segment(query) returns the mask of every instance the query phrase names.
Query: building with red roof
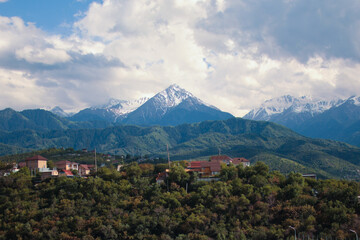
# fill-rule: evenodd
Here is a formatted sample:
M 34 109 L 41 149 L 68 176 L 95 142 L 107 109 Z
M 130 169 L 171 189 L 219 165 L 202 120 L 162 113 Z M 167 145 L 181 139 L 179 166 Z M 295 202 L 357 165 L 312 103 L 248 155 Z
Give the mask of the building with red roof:
M 80 164 L 78 170 L 80 176 L 88 176 L 90 173 L 93 168 L 94 170 L 94 165 L 86 164 Z
M 26 167 L 28 167 L 29 168 L 31 173 L 34 174 L 35 174 L 42 169 L 47 169 L 47 163 L 48 159 L 40 155 L 37 155 L 30 158 L 28 158 L 24 161 L 26 162 Z
M 59 161 L 55 163 L 55 165 L 57 169 L 66 170 L 77 170 L 78 172 L 79 168 L 79 164 L 78 163 L 65 160 L 61 161 Z
M 211 156 L 210 159 L 211 162 L 215 161 L 224 162 L 222 163 L 227 163 L 227 164 L 231 162 L 232 160 L 233 159 L 226 155 L 217 155 L 215 156 Z
M 232 163 L 232 164 L 236 165 L 243 164 L 244 167 L 250 166 L 250 161 L 244 158 L 233 158 Z
M 236 165 L 243 164 L 244 168 L 246 166 L 250 166 L 250 161 L 244 158 L 232 158 L 226 155 L 220 155 L 216 156 L 212 156 L 210 157 L 210 161 L 191 161 L 186 169 L 191 172 L 198 172 L 201 178 L 202 177 L 211 177 L 216 175 L 220 173 L 222 164 L 226 164 L 227 165 L 232 164 L 236 166 Z

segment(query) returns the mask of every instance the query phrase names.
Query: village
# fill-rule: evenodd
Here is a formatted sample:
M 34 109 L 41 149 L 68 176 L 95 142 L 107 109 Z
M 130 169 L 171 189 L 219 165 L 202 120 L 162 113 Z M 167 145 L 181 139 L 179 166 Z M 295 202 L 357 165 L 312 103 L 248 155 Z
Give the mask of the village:
M 27 167 L 30 171 L 31 176 L 37 176 L 41 182 L 50 178 L 63 177 L 67 177 L 71 178 L 76 176 L 85 178 L 97 171 L 97 164 L 80 164 L 76 162 L 65 160 L 58 161 L 53 163 L 53 167 L 48 167 L 48 159 L 40 155 L 36 155 L 18 163 L 14 163 L 11 168 L 1 174 L 3 177 L 17 172 L 22 168 Z M 217 181 L 218 179 L 216 176 L 220 173 L 222 165 L 232 165 L 236 166 L 242 164 L 244 168 L 250 166 L 250 161 L 240 157 L 232 158 L 226 155 L 217 155 L 215 156 L 211 156 L 208 161 L 184 161 L 185 165 L 185 171 L 189 173 L 196 173 L 199 181 Z M 163 183 L 168 176 L 170 169 L 169 168 L 164 171 L 159 173 L 156 178 L 156 182 L 159 184 Z M 124 164 L 117 164 L 116 169 L 120 171 Z M 170 160 L 168 165 L 170 166 Z

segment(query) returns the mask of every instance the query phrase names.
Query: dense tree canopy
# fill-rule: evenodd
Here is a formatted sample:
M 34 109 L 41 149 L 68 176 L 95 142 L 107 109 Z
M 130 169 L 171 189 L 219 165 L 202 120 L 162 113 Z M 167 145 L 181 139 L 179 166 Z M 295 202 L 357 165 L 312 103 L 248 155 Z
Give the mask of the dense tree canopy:
M 182 164 L 174 164 L 170 170 L 169 177 L 164 184 L 159 185 L 154 181 L 157 174 L 164 166 L 139 165 L 135 162 L 124 167 L 121 173 L 114 168 L 100 168 L 96 176 L 85 178 L 69 178 L 61 177 L 34 184 L 28 170 L 24 168 L 20 171 L 7 177 L 0 178 L 0 239 L 183 239 L 292 239 L 294 232 L 289 226 L 294 227 L 301 236 L 325 238 L 342 239 L 354 237 L 350 229 L 360 232 L 360 206 L 357 199 L 359 192 L 359 183 L 350 181 L 305 179 L 300 174 L 292 173 L 286 177 L 278 172 L 269 172 L 269 168 L 260 162 L 253 166 L 244 168 L 240 166 L 223 166 L 220 175 L 220 181 L 210 182 L 196 181 L 192 174 L 185 172 Z

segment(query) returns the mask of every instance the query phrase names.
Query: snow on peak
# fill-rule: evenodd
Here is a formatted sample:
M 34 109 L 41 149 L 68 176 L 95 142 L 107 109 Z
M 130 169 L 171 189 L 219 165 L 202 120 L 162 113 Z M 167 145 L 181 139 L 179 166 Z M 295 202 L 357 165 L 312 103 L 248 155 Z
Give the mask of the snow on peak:
M 44 109 L 44 110 L 52 112 L 52 113 L 61 117 L 69 117 L 73 115 L 75 113 L 69 112 L 65 112 L 61 107 L 57 106 L 53 107 L 53 108 L 48 106 L 46 107 L 44 107 L 40 109 Z
M 127 114 L 135 110 L 147 101 L 150 99 L 146 97 L 142 97 L 142 98 L 130 101 L 131 100 L 122 100 L 111 98 L 108 102 L 107 104 L 91 107 L 92 110 L 100 109 L 104 109 L 108 111 L 108 112 L 112 112 L 117 117 Z
M 271 99 L 266 101 L 258 108 L 251 110 L 245 117 L 250 119 L 269 120 L 271 115 L 283 113 L 285 111 L 289 111 L 299 113 L 307 112 L 313 115 L 321 113 L 335 106 L 338 106 L 344 102 L 343 100 L 339 99 L 328 101 L 321 99 L 313 98 L 310 96 L 302 96 L 298 98 L 289 95 L 285 95 L 280 97 Z
M 347 101 L 352 103 L 353 104 L 357 106 L 360 106 L 360 96 L 351 96 L 351 97 L 347 99 Z
M 154 98 L 159 104 L 160 102 L 160 106 L 168 108 L 177 106 L 178 105 L 183 101 L 186 99 L 190 97 L 195 98 L 192 94 L 184 89 L 180 88 L 178 85 L 174 84 L 164 90 L 155 95 Z

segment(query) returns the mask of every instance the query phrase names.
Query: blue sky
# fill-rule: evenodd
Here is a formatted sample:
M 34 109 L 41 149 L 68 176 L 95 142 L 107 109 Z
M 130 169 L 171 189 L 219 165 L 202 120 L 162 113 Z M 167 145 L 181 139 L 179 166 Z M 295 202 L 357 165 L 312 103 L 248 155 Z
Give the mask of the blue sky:
M 16 109 L 51 107 L 58 105 L 67 111 L 74 111 L 90 106 L 102 104 L 111 98 L 131 100 L 145 96 L 149 97 L 175 83 L 189 91 L 204 101 L 239 117 L 268 99 L 290 94 L 296 97 L 306 95 L 322 99 L 345 98 L 360 93 L 360 2 L 356 0 L 250 0 L 100 0 L 0 0 L 0 89 L 0 108 L 10 107 Z
M 49 32 L 67 34 L 71 31 L 71 27 L 74 22 L 81 17 L 84 12 L 89 8 L 89 3 L 94 1 L 86 0 L 35 0 L 31 1 L 27 0 L 9 0 L 0 4 L 0 15 L 10 17 L 15 16 L 19 16 L 26 22 L 33 22 L 39 28 Z

